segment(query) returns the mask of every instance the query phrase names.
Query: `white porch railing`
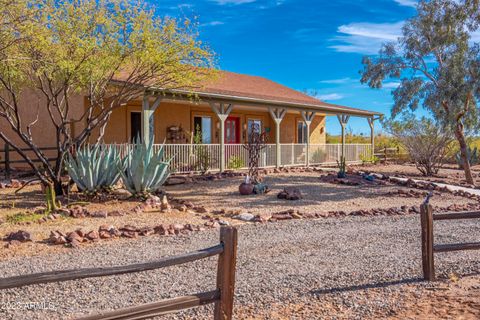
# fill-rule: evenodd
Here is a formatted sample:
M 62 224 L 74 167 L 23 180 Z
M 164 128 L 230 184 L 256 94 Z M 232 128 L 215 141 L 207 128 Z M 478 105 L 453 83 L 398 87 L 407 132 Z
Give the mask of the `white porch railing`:
M 171 164 L 171 171 L 179 173 L 201 171 L 203 167 L 208 167 L 208 170 L 214 171 L 218 171 L 220 166 L 220 144 L 165 144 L 165 159 L 172 159 Z M 310 144 L 309 156 L 311 165 L 334 164 L 340 159 L 341 153 L 341 144 Z M 281 166 L 297 166 L 306 165 L 307 148 L 307 144 L 281 144 Z M 226 166 L 227 169 L 235 169 L 239 168 L 243 169 L 248 167 L 248 151 L 240 144 L 225 144 Z M 362 156 L 366 156 L 371 155 L 371 144 L 345 144 L 345 155 L 347 163 L 356 163 L 361 162 Z M 260 167 L 264 168 L 276 166 L 276 144 L 268 144 L 266 148 L 261 151 L 260 162 Z M 118 145 L 123 156 L 130 150 L 131 145 L 124 144 Z M 162 145 L 154 145 L 158 148 Z

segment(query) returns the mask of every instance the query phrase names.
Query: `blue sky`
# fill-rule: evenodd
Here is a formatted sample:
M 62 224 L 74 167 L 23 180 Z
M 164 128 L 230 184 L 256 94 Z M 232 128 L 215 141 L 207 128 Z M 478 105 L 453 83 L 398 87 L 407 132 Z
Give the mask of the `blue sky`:
M 192 0 L 179 1 L 166 0 L 149 2 L 157 6 L 157 14 L 191 18 L 196 17 L 199 24 L 200 37 L 217 53 L 219 69 L 265 77 L 298 90 L 314 90 L 323 101 L 377 111 L 389 115 L 392 104 L 391 90 L 397 86 L 397 82 L 388 82 L 381 90 L 373 90 L 359 83 L 359 71 L 362 67 L 361 60 L 363 55 L 376 53 L 383 42 L 394 40 L 399 36 L 403 21 L 415 14 L 415 0 L 377 0 L 373 1 L 357 0 L 335 0 L 325 1 L 303 0 Z M 350 118 L 349 127 L 356 133 L 370 133 L 366 119 Z M 338 135 L 340 128 L 335 117 L 327 117 L 327 132 Z

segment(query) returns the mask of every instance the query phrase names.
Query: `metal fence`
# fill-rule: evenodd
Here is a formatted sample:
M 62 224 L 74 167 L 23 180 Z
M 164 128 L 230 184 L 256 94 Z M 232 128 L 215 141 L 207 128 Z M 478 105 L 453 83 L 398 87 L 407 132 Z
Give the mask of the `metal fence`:
M 171 168 L 173 172 L 181 173 L 201 171 L 204 167 L 212 171 L 219 170 L 220 164 L 220 144 L 164 144 L 165 159 L 171 159 Z M 314 165 L 329 164 L 336 164 L 336 161 L 340 159 L 341 153 L 341 144 L 311 144 L 309 152 L 310 164 Z M 307 144 L 280 144 L 281 166 L 301 166 L 307 164 Z M 248 151 L 240 144 L 226 144 L 225 149 L 226 169 L 244 169 L 248 167 Z M 371 144 L 345 144 L 345 155 L 347 163 L 354 163 L 361 162 L 363 157 L 368 157 L 372 153 Z M 276 166 L 276 144 L 268 144 L 261 152 L 260 159 L 260 167 L 265 168 Z M 121 149 L 123 155 L 127 154 L 132 146 L 127 144 L 116 145 Z M 155 145 L 159 149 L 162 145 Z

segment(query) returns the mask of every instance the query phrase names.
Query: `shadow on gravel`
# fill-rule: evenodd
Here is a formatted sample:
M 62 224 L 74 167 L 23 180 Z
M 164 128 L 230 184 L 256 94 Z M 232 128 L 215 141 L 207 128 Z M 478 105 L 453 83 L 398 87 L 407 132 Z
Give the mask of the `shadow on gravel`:
M 361 290 L 377 288 L 383 288 L 396 285 L 419 283 L 425 281 L 421 278 L 412 278 L 408 279 L 405 279 L 393 281 L 367 284 L 351 286 L 323 289 L 312 290 L 308 293 L 315 295 L 327 294 L 332 293 L 338 293 L 354 291 Z

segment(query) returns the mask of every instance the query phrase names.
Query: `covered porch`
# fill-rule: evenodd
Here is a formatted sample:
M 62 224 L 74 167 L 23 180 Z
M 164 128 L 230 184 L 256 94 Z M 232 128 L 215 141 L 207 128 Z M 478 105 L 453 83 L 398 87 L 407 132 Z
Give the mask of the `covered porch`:
M 259 125 L 262 131 L 266 131 L 269 138 L 266 148 L 261 153 L 260 164 L 262 168 L 292 166 L 332 165 L 344 157 L 348 163 L 358 163 L 373 156 L 374 148 L 374 123 L 380 115 L 366 112 L 362 110 L 338 110 L 327 104 L 323 107 L 304 104 L 283 106 L 277 102 L 259 101 L 249 101 L 209 95 L 193 101 L 186 97 L 178 94 L 168 95 L 162 92 L 148 91 L 142 101 L 141 114 L 141 138 L 146 141 L 154 140 L 155 124 L 163 119 L 156 119 L 156 110 L 164 105 L 171 107 L 172 102 L 182 109 L 181 104 L 192 104 L 199 108 L 203 106 L 214 114 L 214 119 L 192 116 L 191 130 L 192 134 L 200 129 L 203 139 L 199 141 L 185 139 L 187 143 L 176 143 L 167 137 L 165 147 L 165 156 L 172 159 L 172 171 L 180 173 L 199 171 L 202 161 L 208 164 L 209 170 L 222 172 L 231 169 L 240 169 L 248 167 L 248 152 L 243 146 L 254 123 Z M 351 116 L 363 117 L 370 126 L 370 144 L 347 144 L 345 140 L 345 129 Z M 325 144 L 325 116 L 336 116 L 342 128 L 341 144 Z M 240 117 L 241 114 L 250 114 L 254 112 L 257 116 Z M 288 118 L 296 119 L 285 125 L 281 124 Z

